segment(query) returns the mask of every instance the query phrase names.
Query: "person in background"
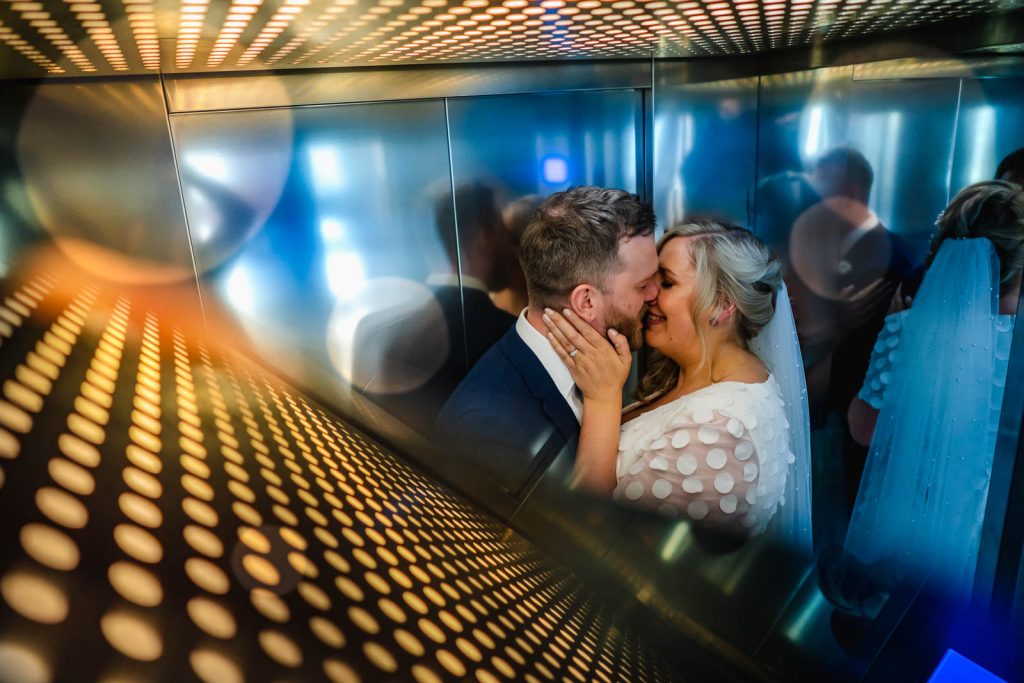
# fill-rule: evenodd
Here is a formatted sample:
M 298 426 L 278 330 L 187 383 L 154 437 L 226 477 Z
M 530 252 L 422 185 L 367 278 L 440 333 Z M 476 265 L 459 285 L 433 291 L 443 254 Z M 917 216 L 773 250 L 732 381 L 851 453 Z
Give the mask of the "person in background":
M 940 217 L 927 259 L 925 278 L 909 309 L 897 297 L 873 348 L 869 369 L 849 412 L 855 438 L 871 445 L 864 476 L 856 501 L 844 547 L 843 561 L 829 571 L 830 597 L 850 613 L 873 617 L 900 580 L 934 578 L 936 587 L 956 597 L 968 597 L 972 587 L 1008 363 L 1010 342 L 1024 264 L 1024 187 L 1005 181 L 984 181 L 961 190 Z
M 514 267 L 509 269 L 509 278 L 505 288 L 491 293 L 491 299 L 498 308 L 516 316 L 528 305 L 528 295 L 525 277 L 519 264 L 518 251 L 523 233 L 542 202 L 542 197 L 532 194 L 521 197 L 506 206 L 503 212 L 504 223 L 511 241 L 516 247 L 513 255 Z
M 1024 146 L 1012 152 L 1002 159 L 997 168 L 995 179 L 1002 180 L 1020 185 L 1024 185 Z
M 846 491 L 846 505 L 829 500 L 836 523 L 820 525 L 841 534 L 850 507 L 856 494 L 867 450 L 852 439 L 846 421 L 847 409 L 865 373 L 873 342 L 881 327 L 891 296 L 912 265 L 903 242 L 886 228 L 868 206 L 874 178 L 873 170 L 864 156 L 855 149 L 844 147 L 829 151 L 817 161 L 810 179 L 820 199 L 796 220 L 789 242 L 790 269 L 787 276 L 805 360 L 817 470 L 833 484 L 824 486 Z M 835 544 L 840 536 L 822 541 Z

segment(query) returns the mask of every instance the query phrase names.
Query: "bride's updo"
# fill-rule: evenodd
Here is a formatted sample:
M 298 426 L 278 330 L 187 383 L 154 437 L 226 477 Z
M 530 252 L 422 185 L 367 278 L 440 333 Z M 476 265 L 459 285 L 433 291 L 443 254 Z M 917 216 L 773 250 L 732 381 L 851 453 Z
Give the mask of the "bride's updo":
M 719 313 L 722 302 L 729 301 L 736 305 L 735 327 L 739 343 L 745 347 L 774 316 L 777 295 L 782 281 L 782 266 L 764 243 L 749 231 L 739 226 L 708 221 L 698 221 L 675 226 L 667 230 L 658 243 L 659 254 L 670 240 L 680 237 L 690 237 L 688 248 L 696 273 L 696 286 L 692 314 L 694 326 L 705 358 L 708 354 L 702 325 Z M 675 362 L 657 351 L 653 351 L 647 372 L 640 382 L 637 397 L 647 400 L 669 389 L 678 380 L 679 368 Z

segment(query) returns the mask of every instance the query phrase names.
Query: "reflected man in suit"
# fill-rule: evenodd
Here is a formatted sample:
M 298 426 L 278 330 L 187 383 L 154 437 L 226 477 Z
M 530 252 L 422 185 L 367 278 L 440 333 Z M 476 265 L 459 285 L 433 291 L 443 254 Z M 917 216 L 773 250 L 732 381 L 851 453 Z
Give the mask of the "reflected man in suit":
M 789 247 L 791 270 L 788 277 L 806 369 L 815 456 L 824 474 L 833 479 L 840 468 L 849 505 L 853 504 L 867 452 L 852 439 L 846 417 L 847 408 L 858 391 L 868 364 L 872 347 L 895 289 L 913 267 L 904 242 L 888 230 L 868 205 L 874 175 L 870 164 L 859 151 L 844 146 L 827 152 L 816 163 L 810 179 L 821 200 L 802 213 L 793 226 Z M 835 523 L 828 531 L 841 534 L 843 523 Z M 847 511 L 832 511 L 842 517 Z
M 582 403 L 569 372 L 547 340 L 548 331 L 542 319 L 544 308 L 569 309 L 604 335 L 612 327 L 625 336 L 635 350 L 642 342 L 642 315 L 658 293 L 655 278 L 659 264 L 654 239 L 655 216 L 652 207 L 636 195 L 620 190 L 581 186 L 554 194 L 543 202 L 521 238 L 520 258 L 527 283 L 529 303 L 510 331 L 476 364 L 442 409 L 434 431 L 440 444 L 456 448 L 497 475 L 514 494 L 563 452 L 565 461 L 573 459 L 582 416 Z
M 479 182 L 467 182 L 438 196 L 435 203 L 436 230 L 448 252 L 449 271 L 431 275 L 426 283 L 433 298 L 402 312 L 401 319 L 364 317 L 361 321 L 357 345 L 367 358 L 381 358 L 376 363 L 382 374 L 393 374 L 398 381 L 392 383 L 408 389 L 385 394 L 366 392 L 372 399 L 388 411 L 425 435 L 430 435 L 438 412 L 469 370 L 515 323 L 515 316 L 500 309 L 491 301 L 490 293 L 507 287 L 513 272 L 519 270 L 515 248 L 502 219 L 494 188 Z M 437 363 L 424 374 L 423 364 L 433 360 Z M 457 239 L 452 239 L 452 227 L 456 227 Z
M 515 316 L 497 307 L 491 300 L 491 293 L 506 289 L 519 269 L 516 246 L 505 226 L 493 188 L 481 182 L 468 182 L 456 186 L 453 205 L 451 193 L 445 193 L 438 201 L 436 207 L 436 223 L 447 248 L 451 269 L 450 273 L 431 276 L 427 282 L 444 311 L 449 330 L 452 334 L 452 358 L 449 376 L 453 378 L 449 393 L 476 362 L 515 323 Z M 458 242 L 452 242 L 446 233 L 452 225 L 456 225 Z M 463 310 L 465 323 L 465 347 L 458 338 L 462 330 Z

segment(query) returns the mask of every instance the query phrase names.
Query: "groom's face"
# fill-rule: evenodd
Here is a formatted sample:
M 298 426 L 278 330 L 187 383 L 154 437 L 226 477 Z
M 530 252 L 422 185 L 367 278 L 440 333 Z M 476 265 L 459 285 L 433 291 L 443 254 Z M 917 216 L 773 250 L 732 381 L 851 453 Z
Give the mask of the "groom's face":
M 647 306 L 657 299 L 658 291 L 656 280 L 658 269 L 658 256 L 653 235 L 631 237 L 620 242 L 618 256 L 618 269 L 607 278 L 602 294 L 603 312 L 593 326 L 604 335 L 610 327 L 627 337 L 631 349 L 638 349 L 643 341 L 642 318 Z

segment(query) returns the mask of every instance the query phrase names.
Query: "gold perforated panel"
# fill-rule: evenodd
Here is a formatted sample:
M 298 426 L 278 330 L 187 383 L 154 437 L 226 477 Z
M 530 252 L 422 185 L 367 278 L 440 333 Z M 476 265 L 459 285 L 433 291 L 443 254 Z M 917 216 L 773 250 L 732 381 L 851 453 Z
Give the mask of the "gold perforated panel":
M 38 276 L 0 297 L 0 549 L 0 679 L 39 682 L 70 680 L 200 680 L 219 683 L 248 680 L 415 681 L 673 680 L 675 676 L 605 605 L 538 550 L 288 386 L 233 353 L 207 346 L 127 299 L 90 287 L 64 302 L 47 276 Z
M 52 74 L 191 72 L 247 69 L 576 58 L 732 55 L 871 34 L 1017 6 L 1018 0 L 712 0 L 678 2 L 665 0 L 266 0 L 107 0 L 84 2 L 47 0 L 0 2 L 0 64 L 17 75 Z

